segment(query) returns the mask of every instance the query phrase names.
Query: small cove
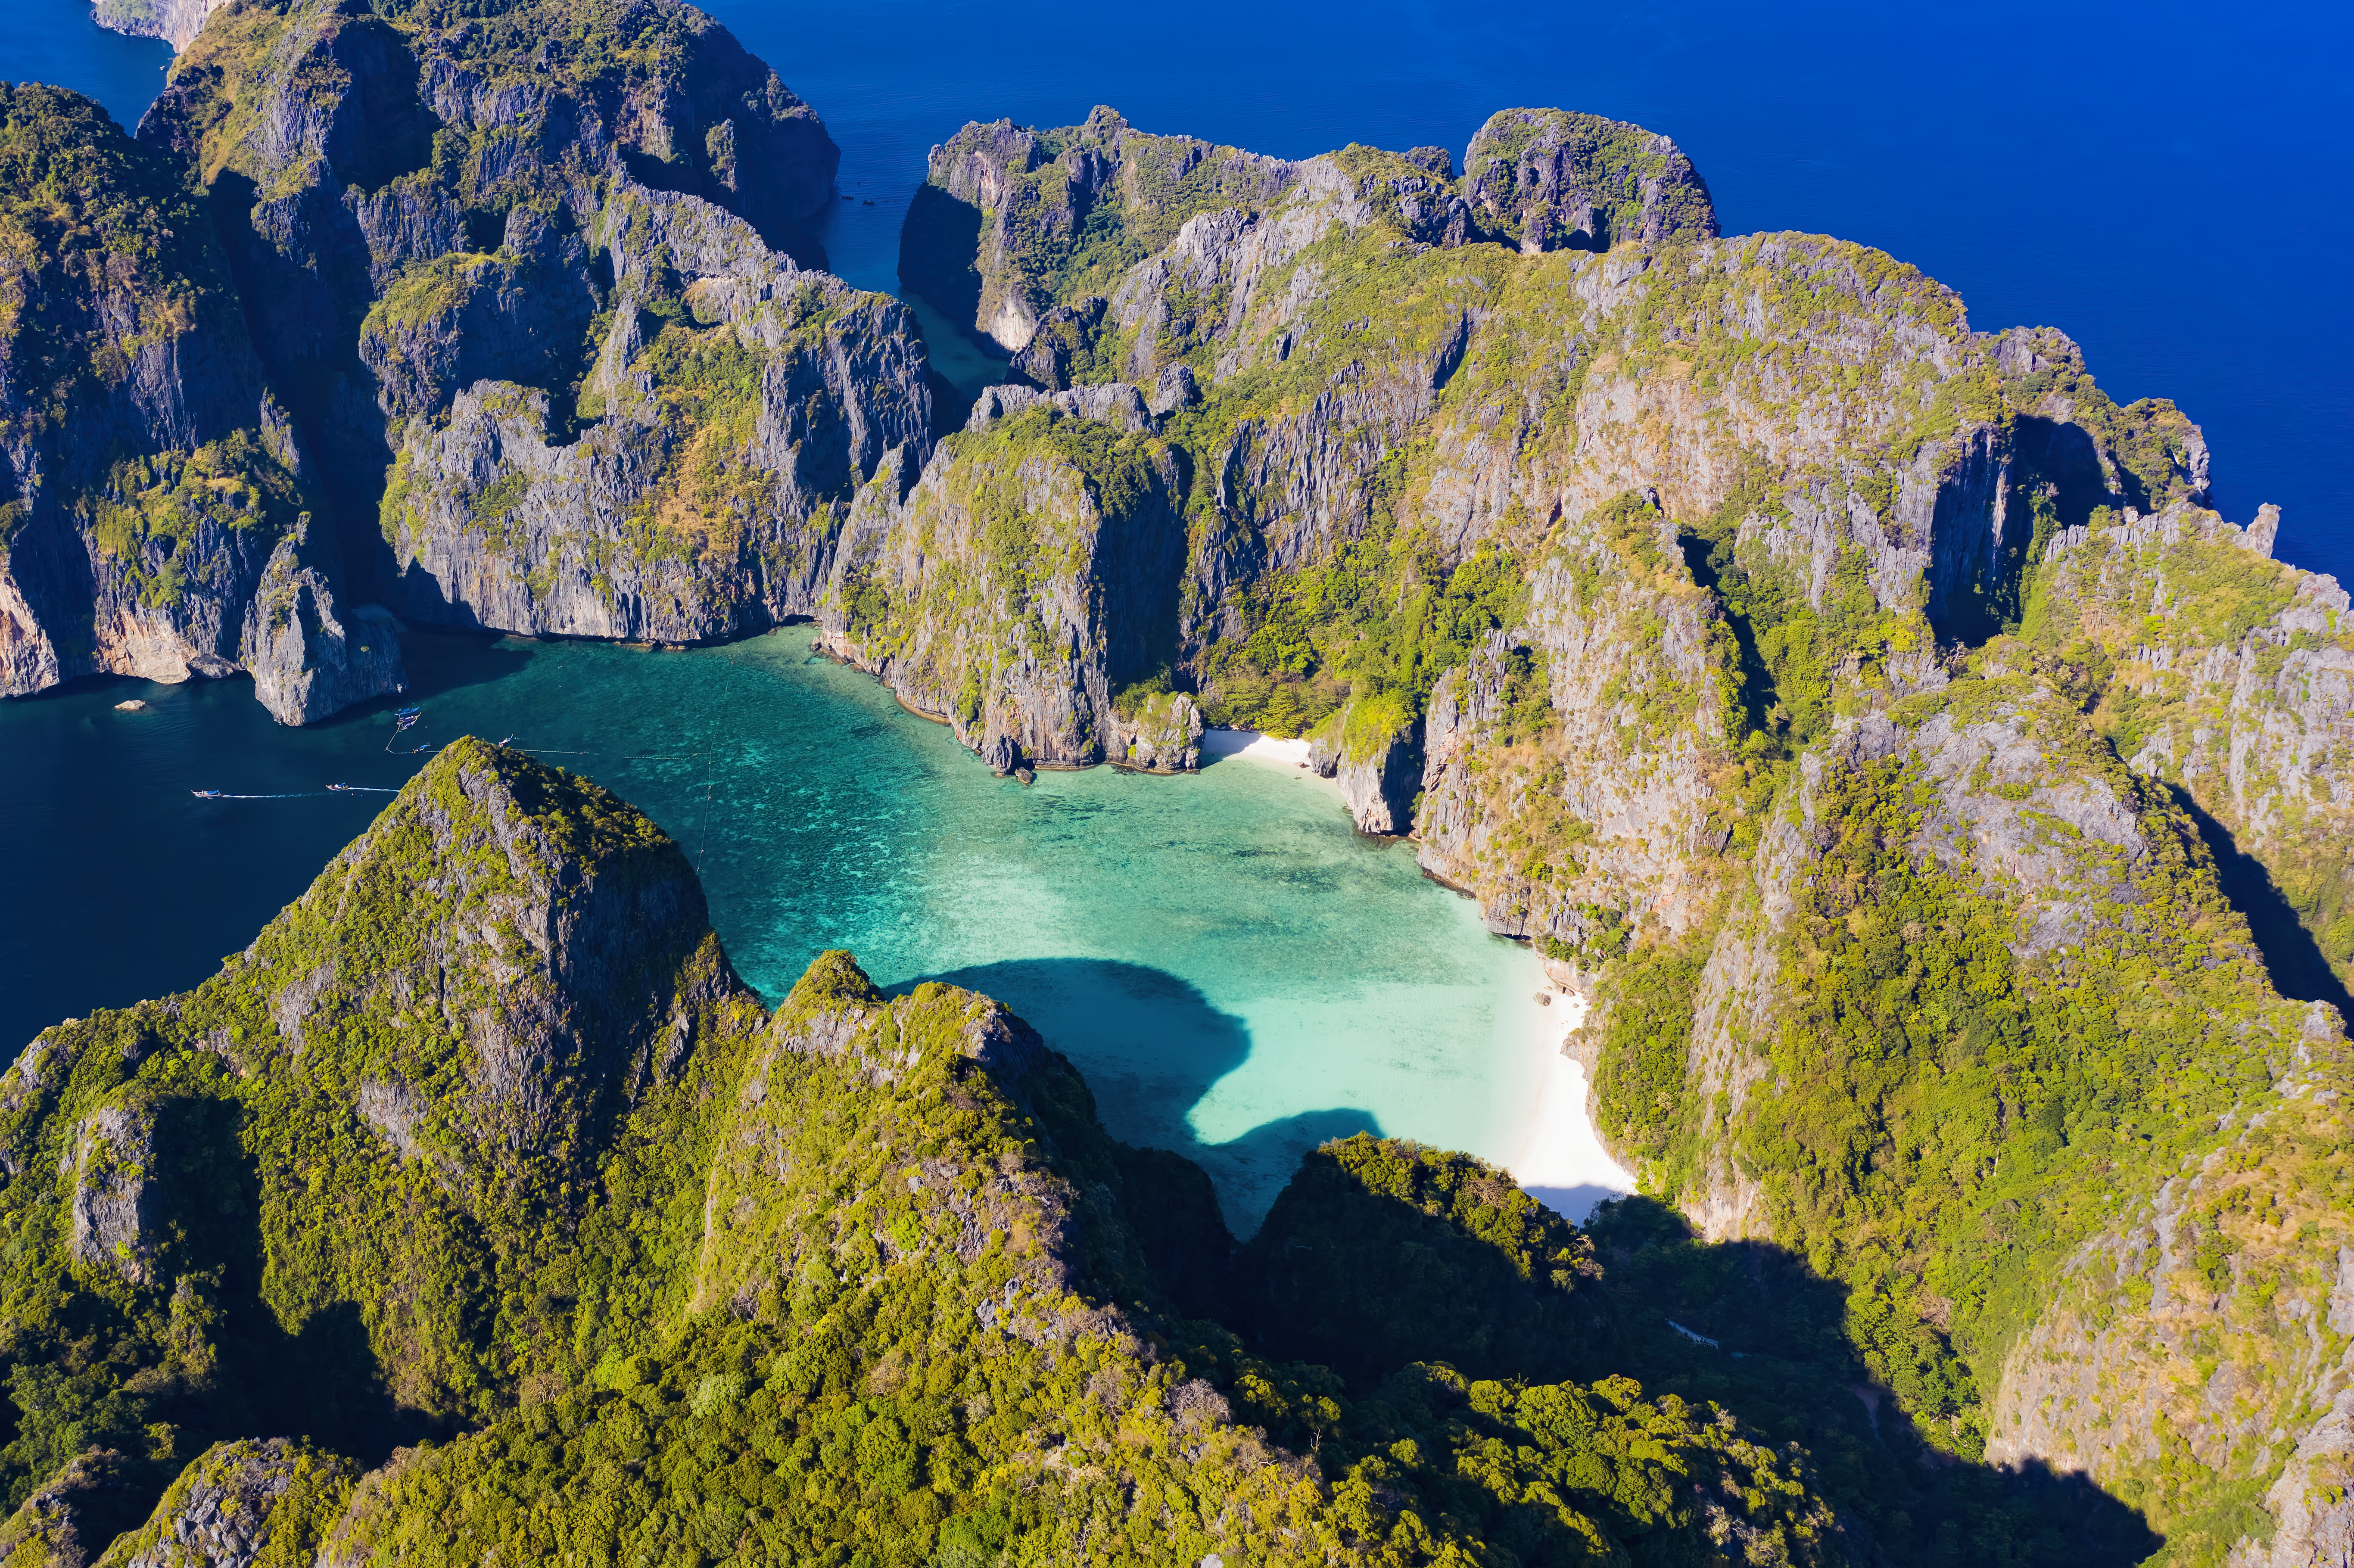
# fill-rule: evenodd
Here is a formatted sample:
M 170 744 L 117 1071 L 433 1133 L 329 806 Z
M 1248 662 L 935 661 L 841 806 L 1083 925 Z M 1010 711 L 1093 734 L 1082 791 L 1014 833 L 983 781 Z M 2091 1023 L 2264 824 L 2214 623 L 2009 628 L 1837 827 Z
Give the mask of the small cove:
M 404 643 L 425 725 L 395 742 L 387 703 L 301 732 L 271 726 L 241 680 L 169 686 L 105 680 L 0 707 L 0 821 L 17 853 L 0 993 L 16 1043 L 55 1019 L 194 985 L 302 887 L 385 800 L 323 793 L 325 783 L 395 787 L 421 762 L 386 745 L 507 735 L 648 810 L 700 864 L 716 926 L 744 979 L 773 1001 L 822 949 L 845 947 L 887 989 L 942 979 L 1002 998 L 1082 1068 L 1115 1135 L 1184 1153 L 1208 1169 L 1235 1229 L 1251 1232 L 1305 1150 L 1362 1129 L 1460 1149 L 1515 1168 L 1556 1205 L 1580 1214 L 1599 1192 L 1565 1176 L 1563 1150 L 1528 1148 L 1540 1107 L 1557 1102 L 1566 1010 L 1539 1005 L 1540 969 L 1524 948 L 1485 932 L 1473 906 L 1420 875 L 1409 844 L 1359 838 L 1330 790 L 1307 775 L 1242 758 L 1216 759 L 1197 777 L 1148 778 L 1107 768 L 1040 774 L 1032 787 L 994 778 L 943 728 L 903 711 L 879 683 L 815 655 L 805 626 L 722 647 L 660 653 L 607 645 L 414 635 Z M 297 797 L 284 800 L 199 801 L 197 788 Z

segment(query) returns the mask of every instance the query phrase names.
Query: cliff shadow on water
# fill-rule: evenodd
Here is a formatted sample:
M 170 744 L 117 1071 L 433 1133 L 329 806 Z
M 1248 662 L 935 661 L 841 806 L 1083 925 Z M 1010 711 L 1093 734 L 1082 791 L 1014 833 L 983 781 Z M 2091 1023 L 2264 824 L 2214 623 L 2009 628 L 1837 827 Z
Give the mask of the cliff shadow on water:
M 467 687 L 491 685 L 520 673 L 531 661 L 529 650 L 513 645 L 503 634 L 449 628 L 410 628 L 403 630 L 400 641 L 408 690 L 398 699 L 398 705 L 419 705 Z
M 1218 1083 L 1250 1058 L 1253 1040 L 1244 1021 L 1218 1009 L 1188 980 L 1150 966 L 1111 959 L 1066 958 L 1002 961 L 923 977 L 907 987 L 928 980 L 969 989 L 1001 1000 L 1081 1070 L 1108 1131 L 1126 1143 L 1179 1153 L 1209 1171 L 1226 1223 L 1239 1237 L 1253 1234 L 1304 1155 L 1331 1139 L 1384 1131 L 1374 1112 L 1353 1107 L 1321 1107 L 1273 1118 L 1222 1143 L 1204 1142 L 1193 1128 L 1191 1115 Z

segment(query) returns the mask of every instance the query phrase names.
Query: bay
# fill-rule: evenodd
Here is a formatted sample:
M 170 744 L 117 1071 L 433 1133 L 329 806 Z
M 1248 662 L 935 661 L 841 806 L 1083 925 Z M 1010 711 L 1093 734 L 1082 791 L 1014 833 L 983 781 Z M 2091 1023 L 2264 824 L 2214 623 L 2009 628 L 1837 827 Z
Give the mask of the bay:
M 2354 579 L 2354 482 L 2338 459 L 2354 429 L 2354 297 L 2337 285 L 2354 230 L 2347 149 L 2354 20 L 2343 6 L 1988 3 L 1967 10 L 1836 4 L 1793 12 L 1708 0 L 1473 10 L 1405 0 L 1253 8 L 1227 0 L 1149 10 L 1044 3 L 1020 10 L 934 0 L 716 1 L 708 6 L 820 110 L 844 156 L 824 236 L 834 269 L 862 286 L 896 290 L 897 231 L 929 148 L 972 117 L 1064 124 L 1108 101 L 1140 125 L 1299 157 L 1352 142 L 1461 149 L 1492 110 L 1552 103 L 1632 119 L 1677 137 L 1708 176 L 1727 232 L 1797 228 L 1877 244 L 1959 290 L 1979 328 L 2042 322 L 2070 331 L 2113 396 L 2170 395 L 2207 428 L 2225 514 L 2284 504 L 2283 556 Z M 849 946 L 886 986 L 949 977 L 1004 997 L 1084 1066 L 1116 1132 L 1203 1159 L 1237 1224 L 1248 1228 L 1300 1148 L 1360 1125 L 1511 1160 L 1526 1154 L 1532 1102 L 1561 1106 L 1527 954 L 1480 931 L 1469 906 L 1416 876 L 1405 848 L 1362 842 L 1313 786 L 1235 761 L 1183 780 L 1046 774 L 1028 791 L 997 779 L 865 679 L 809 657 L 805 630 L 690 654 L 417 636 L 406 644 L 433 734 L 513 734 L 645 806 L 702 863 L 716 921 L 747 979 L 773 998 L 822 947 Z M 276 729 L 240 681 L 167 688 L 106 681 L 0 706 L 0 1050 L 57 1018 L 192 985 L 299 890 L 385 798 L 326 794 L 327 780 L 392 789 L 419 761 L 389 754 L 383 706 L 300 733 Z M 162 81 L 167 48 L 101 31 L 76 0 L 27 0 L 0 45 L 0 76 L 76 87 L 133 125 Z M 971 385 L 995 366 L 933 313 L 922 316 L 945 369 Z M 192 788 L 294 796 L 276 802 L 196 802 Z
M 873 680 L 815 655 L 805 626 L 708 650 L 658 653 L 611 645 L 417 634 L 403 640 L 422 724 L 397 736 L 387 703 L 299 732 L 273 726 L 241 681 L 166 686 L 118 680 L 0 705 L 0 791 L 10 844 L 10 911 L 0 970 L 0 1041 L 22 1041 L 56 1018 L 195 985 L 305 885 L 388 797 L 326 790 L 330 782 L 389 791 L 458 733 L 504 739 L 615 789 L 662 822 L 698 866 L 722 939 L 744 980 L 774 1001 L 822 950 L 845 948 L 886 988 L 943 979 L 1002 999 L 1081 1067 L 1114 1134 L 1203 1162 L 1237 1228 L 1253 1229 L 1302 1152 L 1326 1139 L 1365 1129 L 1469 1150 L 1543 1180 L 1563 1151 L 1527 1158 L 1564 1015 L 1536 1001 L 1543 976 L 1524 948 L 1485 932 L 1471 904 L 1420 876 L 1408 844 L 1360 838 L 1322 781 L 1244 759 L 1216 760 L 1198 776 L 1158 779 L 1108 768 L 1040 774 L 1032 787 L 992 776 L 942 727 L 907 714 Z M 1546 1192 L 1580 1213 L 1599 1189 Z

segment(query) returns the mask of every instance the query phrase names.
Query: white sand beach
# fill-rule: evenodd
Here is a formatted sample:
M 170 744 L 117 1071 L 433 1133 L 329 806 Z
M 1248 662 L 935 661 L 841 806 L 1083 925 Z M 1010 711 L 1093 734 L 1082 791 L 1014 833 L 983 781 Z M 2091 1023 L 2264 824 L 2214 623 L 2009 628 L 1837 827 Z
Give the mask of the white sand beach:
M 1561 1042 L 1583 1022 L 1587 1007 L 1585 999 L 1570 991 L 1554 992 L 1543 1049 L 1546 1054 L 1539 1092 L 1521 1150 L 1509 1167 L 1522 1188 L 1573 1222 L 1582 1222 L 1599 1201 L 1634 1192 L 1634 1176 L 1618 1165 L 1602 1147 L 1592 1121 L 1585 1068 L 1560 1052 Z
M 1496 1001 L 1500 1048 L 1516 1058 L 1504 1081 L 1532 1085 L 1523 1130 L 1503 1141 L 1516 1152 L 1505 1163 L 1522 1188 L 1573 1222 L 1582 1222 L 1599 1201 L 1634 1192 L 1636 1180 L 1605 1151 L 1592 1125 L 1585 1069 L 1560 1051 L 1564 1039 L 1583 1022 L 1588 1006 L 1584 997 L 1552 986 L 1533 953 L 1512 964 L 1511 989 Z M 1201 739 L 1204 757 L 1245 761 L 1284 772 L 1341 798 L 1338 785 L 1307 768 L 1309 743 L 1248 730 L 1212 728 Z M 1546 1006 L 1534 1003 L 1539 991 L 1550 999 Z
M 1341 794 L 1336 782 L 1320 777 L 1307 766 L 1309 748 L 1307 740 L 1278 737 L 1250 730 L 1210 728 L 1202 736 L 1202 748 L 1205 758 L 1234 758 L 1284 771 L 1340 799 Z

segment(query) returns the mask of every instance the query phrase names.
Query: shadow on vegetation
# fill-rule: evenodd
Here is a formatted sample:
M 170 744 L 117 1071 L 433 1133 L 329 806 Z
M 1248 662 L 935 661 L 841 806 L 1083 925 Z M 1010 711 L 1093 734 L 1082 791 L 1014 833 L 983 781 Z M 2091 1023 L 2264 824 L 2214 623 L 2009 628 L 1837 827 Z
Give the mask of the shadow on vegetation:
M 2354 1022 L 2354 1000 L 2296 907 L 2258 859 L 2241 851 L 2230 830 L 2201 809 L 2186 790 L 2169 785 L 2176 801 L 2190 815 L 2214 857 L 2222 888 L 2235 908 L 2245 916 L 2274 986 L 2284 996 L 2299 1001 L 2327 1001 L 2338 1009 L 2341 1016 Z
M 1586 1226 L 1604 1270 L 1595 1351 L 1655 1392 L 1716 1401 L 1778 1441 L 1800 1441 L 1813 1456 L 1830 1496 L 1870 1525 L 1884 1552 L 1899 1562 L 2120 1565 L 2138 1562 L 2162 1544 L 2138 1513 L 2079 1473 L 2059 1474 L 2037 1461 L 2016 1468 L 1958 1461 L 1935 1448 L 1892 1397 L 1873 1387 L 1850 1340 L 1859 1313 L 1846 1285 L 1817 1276 L 1798 1255 L 1768 1243 L 1702 1243 L 1678 1213 L 1650 1198 L 1630 1197 L 1601 1205 Z
M 245 1107 L 205 1094 L 151 1096 L 157 1176 L 147 1228 L 164 1238 L 147 1263 L 173 1286 L 168 1319 L 127 1325 L 102 1298 L 63 1281 L 39 1327 L 41 1351 L 12 1369 L 0 1411 L 0 1455 L 13 1478 L 5 1502 L 12 1508 L 69 1460 L 96 1449 L 123 1457 L 93 1505 L 105 1519 L 143 1520 L 180 1468 L 215 1442 L 240 1436 L 302 1436 L 376 1467 L 400 1446 L 455 1436 L 455 1426 L 399 1407 L 391 1396 L 356 1302 L 326 1301 L 290 1331 L 264 1297 L 263 1187 L 255 1154 L 245 1148 Z
M 1412 1201 L 1376 1191 L 1328 1155 L 1309 1161 L 1253 1242 L 1238 1250 L 1230 1290 L 1241 1327 L 1265 1355 L 1330 1365 L 1362 1396 L 1411 1361 L 1446 1361 L 1469 1377 L 1550 1382 L 1633 1376 L 1649 1395 L 1713 1402 L 1740 1417 L 1756 1439 L 1806 1447 L 1825 1493 L 1887 1562 L 1945 1564 L 2002 1563 L 2070 1568 L 2137 1563 L 2162 1545 L 2137 1513 L 2080 1474 L 1969 1463 L 1937 1450 L 1864 1369 L 1849 1339 L 1863 1330 L 1846 1286 L 1817 1277 L 1798 1255 L 1766 1243 L 1704 1244 L 1674 1210 L 1646 1197 L 1602 1203 L 1585 1228 L 1601 1277 L 1557 1268 L 1576 1248 L 1571 1227 L 1550 1211 L 1532 1214 L 1466 1181 L 1449 1218 L 1429 1192 Z

